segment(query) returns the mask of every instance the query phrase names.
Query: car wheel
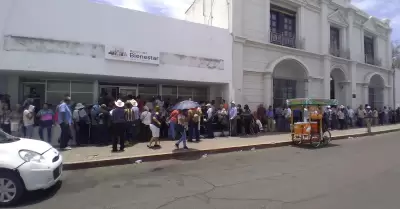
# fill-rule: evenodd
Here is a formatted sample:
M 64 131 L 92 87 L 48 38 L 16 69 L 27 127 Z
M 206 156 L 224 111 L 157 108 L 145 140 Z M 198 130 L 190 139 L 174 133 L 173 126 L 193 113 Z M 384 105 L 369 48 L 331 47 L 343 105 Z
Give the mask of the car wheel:
M 15 174 L 11 172 L 7 171 L 0 171 L 0 206 L 10 206 L 16 204 L 17 202 L 22 196 L 25 190 L 23 185 L 19 177 Z

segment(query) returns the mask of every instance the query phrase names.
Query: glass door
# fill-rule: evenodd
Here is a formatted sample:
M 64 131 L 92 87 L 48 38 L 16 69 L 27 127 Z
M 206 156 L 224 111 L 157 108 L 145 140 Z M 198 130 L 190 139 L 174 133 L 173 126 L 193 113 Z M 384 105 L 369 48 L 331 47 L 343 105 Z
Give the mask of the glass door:
M 119 90 L 119 95 L 121 98 L 128 97 L 136 97 L 137 95 L 137 88 L 135 87 L 120 87 Z

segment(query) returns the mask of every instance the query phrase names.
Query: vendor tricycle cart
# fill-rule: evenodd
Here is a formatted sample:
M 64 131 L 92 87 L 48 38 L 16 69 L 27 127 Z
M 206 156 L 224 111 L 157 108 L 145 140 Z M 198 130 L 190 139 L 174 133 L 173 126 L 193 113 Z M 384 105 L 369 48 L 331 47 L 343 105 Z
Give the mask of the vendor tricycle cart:
M 291 132 L 291 136 L 293 143 L 297 145 L 307 143 L 316 148 L 327 145 L 331 140 L 331 134 L 327 126 L 324 126 L 324 121 L 323 116 L 324 112 L 323 108 L 327 106 L 333 106 L 337 105 L 337 100 L 325 99 L 296 98 L 286 100 L 287 105 L 291 108 L 292 112 L 290 122 Z M 301 112 L 301 117 L 297 117 L 295 122 L 293 115 L 295 111 Z

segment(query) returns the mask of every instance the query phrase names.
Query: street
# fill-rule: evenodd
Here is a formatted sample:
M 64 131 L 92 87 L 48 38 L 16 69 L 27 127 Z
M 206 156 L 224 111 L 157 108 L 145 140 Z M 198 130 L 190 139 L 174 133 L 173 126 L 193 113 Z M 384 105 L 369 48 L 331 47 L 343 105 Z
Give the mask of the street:
M 389 134 L 335 141 L 328 148 L 312 149 L 308 147 L 285 147 L 251 151 L 212 155 L 198 159 L 189 158 L 140 164 L 64 172 L 62 184 L 47 191 L 31 192 L 17 208 L 36 209 L 185 209 L 312 209 L 374 209 L 378 208 L 391 209 L 398 209 L 400 165 L 400 141 L 396 132 Z

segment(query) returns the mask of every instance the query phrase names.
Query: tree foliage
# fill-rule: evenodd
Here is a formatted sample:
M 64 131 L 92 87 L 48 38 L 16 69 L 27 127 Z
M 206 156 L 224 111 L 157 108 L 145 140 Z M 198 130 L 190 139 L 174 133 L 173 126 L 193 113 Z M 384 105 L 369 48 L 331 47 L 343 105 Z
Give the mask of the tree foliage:
M 397 41 L 393 41 L 392 44 L 392 57 L 393 59 L 392 68 L 400 68 L 400 42 L 398 39 Z

